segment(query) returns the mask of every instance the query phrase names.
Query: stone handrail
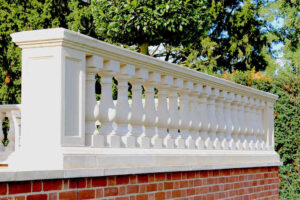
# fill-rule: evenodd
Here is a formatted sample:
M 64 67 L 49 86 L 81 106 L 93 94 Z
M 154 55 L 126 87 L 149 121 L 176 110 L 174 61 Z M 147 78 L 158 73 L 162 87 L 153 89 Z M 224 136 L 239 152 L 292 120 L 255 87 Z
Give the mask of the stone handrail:
M 279 164 L 279 157 L 274 151 L 273 104 L 276 100 L 277 96 L 173 64 L 166 62 L 106 43 L 66 29 L 53 29 L 22 32 L 12 34 L 13 41 L 22 49 L 22 144 L 23 152 L 31 152 L 38 157 L 47 153 L 49 159 L 54 158 L 61 160 L 52 167 L 95 167 L 97 161 L 87 161 L 92 158 L 87 155 L 93 155 L 93 159 L 102 154 L 108 155 L 105 149 L 111 149 L 110 153 L 117 154 L 171 154 L 201 154 L 218 155 L 216 160 L 221 159 L 222 155 L 238 155 L 237 159 L 245 157 L 243 162 L 256 163 L 256 155 L 264 155 L 265 162 Z M 97 103 L 95 89 L 97 73 L 101 78 L 101 99 Z M 113 77 L 117 80 L 118 100 L 112 99 L 113 87 Z M 129 82 L 131 84 L 132 100 L 128 98 Z M 31 151 L 33 145 L 40 149 L 40 154 Z M 43 116 L 40 120 L 33 122 L 34 116 Z M 79 163 L 79 157 L 85 161 Z M 109 161 L 107 166 L 113 165 Z M 33 137 L 36 143 L 32 144 Z M 185 163 L 175 162 L 179 165 Z M 56 150 L 49 153 L 50 149 Z

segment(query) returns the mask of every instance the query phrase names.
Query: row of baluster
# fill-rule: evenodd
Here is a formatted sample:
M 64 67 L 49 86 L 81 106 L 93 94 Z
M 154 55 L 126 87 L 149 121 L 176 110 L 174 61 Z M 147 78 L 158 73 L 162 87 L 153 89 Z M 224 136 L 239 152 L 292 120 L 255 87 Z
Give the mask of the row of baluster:
M 87 144 L 93 147 L 132 148 L 161 148 L 174 149 L 172 148 L 231 150 L 266 150 L 263 117 L 265 102 L 256 97 L 242 95 L 201 84 L 159 73 L 130 65 L 123 65 L 113 60 L 105 61 L 99 57 L 93 58 L 87 61 L 86 92 L 86 138 Z M 95 95 L 95 76 L 98 72 L 101 77 L 101 100 L 97 103 Z M 118 82 L 118 97 L 115 105 L 112 97 L 113 76 Z M 132 100 L 128 101 L 128 81 L 132 86 Z M 142 85 L 144 89 L 144 99 L 142 93 Z M 158 91 L 156 100 L 155 87 Z M 100 123 L 100 129 L 96 124 Z

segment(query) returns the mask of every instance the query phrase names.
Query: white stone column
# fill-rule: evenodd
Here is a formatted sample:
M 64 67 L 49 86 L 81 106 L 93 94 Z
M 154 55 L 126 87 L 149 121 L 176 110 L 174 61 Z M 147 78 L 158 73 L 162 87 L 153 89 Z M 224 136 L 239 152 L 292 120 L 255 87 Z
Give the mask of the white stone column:
M 188 148 L 192 149 L 196 148 L 196 141 L 197 143 L 198 141 L 197 146 L 202 145 L 200 144 L 201 138 L 199 132 L 199 131 L 201 127 L 201 123 L 199 115 L 199 97 L 200 93 L 202 90 L 202 85 L 198 84 L 194 84 L 194 88 L 193 89 L 190 93 L 189 110 L 190 110 L 191 122 L 191 126 L 189 132 L 190 132 L 190 136 L 188 138 L 189 141 L 187 142 L 191 145 L 188 146 Z
M 274 143 L 274 107 L 273 102 L 266 102 L 266 104 L 263 111 L 263 123 L 265 131 L 264 141 L 265 140 L 266 142 L 264 150 L 274 151 L 275 144 Z
M 118 94 L 116 106 L 116 115 L 115 122 L 117 126 L 116 131 L 116 135 L 120 137 L 121 139 L 121 146 L 124 147 L 131 148 L 135 147 L 135 139 L 129 131 L 129 128 L 130 110 L 128 98 L 128 83 L 132 76 L 134 75 L 135 71 L 134 67 L 131 65 L 122 65 L 118 74 L 117 72 L 116 78 L 118 82 Z
M 210 142 L 211 140 L 214 149 L 220 149 L 220 142 L 218 138 L 217 137 L 216 133 L 218 129 L 218 124 L 216 116 L 216 106 L 215 102 L 217 98 L 219 95 L 219 90 L 214 88 L 213 88 L 209 97 L 208 98 L 208 114 L 210 123 L 208 132 L 209 134 Z
M 243 99 L 244 105 L 244 120 L 246 128 L 246 129 L 243 139 L 243 149 L 245 150 L 249 150 L 249 145 L 250 139 L 252 132 L 253 129 L 252 128 L 251 116 L 250 107 L 251 102 L 249 101 L 252 99 L 245 96 Z
M 224 101 L 226 97 L 227 99 L 227 92 L 223 90 L 224 91 L 220 91 L 219 95 L 216 100 L 216 115 L 218 126 L 217 132 L 217 136 L 221 144 L 220 146 L 217 146 L 217 149 L 227 149 L 228 147 L 226 141 L 225 135 L 227 127 L 225 122 L 224 111 Z
M 240 131 L 241 131 L 241 127 L 238 120 L 239 116 L 238 105 L 240 97 L 239 95 L 236 95 L 232 93 L 232 97 L 233 97 L 231 105 L 231 118 L 233 126 L 232 137 L 232 138 L 229 143 L 229 148 L 232 150 L 240 149 L 238 144 Z
M 167 100 L 168 94 L 168 90 L 171 85 L 172 87 L 173 81 L 173 77 L 165 75 L 161 75 L 161 81 L 159 82 L 157 87 L 158 91 L 158 103 L 157 107 L 158 121 L 157 126 L 158 130 L 158 134 L 157 134 L 155 139 L 153 140 L 157 140 L 157 144 L 162 144 L 161 148 L 163 147 L 168 148 L 172 148 L 174 145 L 171 136 L 168 132 L 168 130 L 170 123 L 170 115 L 168 107 L 168 98 Z
M 255 149 L 257 150 L 261 150 L 264 149 L 264 145 L 265 145 L 264 141 L 264 137 L 265 131 L 264 131 L 262 115 L 263 115 L 263 109 L 265 105 L 264 101 L 258 100 L 257 98 L 256 105 L 257 103 L 256 116 L 257 124 L 259 128 L 259 132 L 257 134 L 257 140 L 255 145 Z
M 233 93 L 229 93 L 225 92 L 227 93 L 223 96 L 225 96 L 224 105 L 224 118 L 226 126 L 225 137 L 225 141 L 224 139 L 221 143 L 222 148 L 226 150 L 229 149 L 229 143 L 232 139 L 232 135 L 234 128 L 233 123 L 231 117 L 232 116 L 231 111 L 231 102 L 232 102 L 234 98 L 234 94 Z
M 94 115 L 94 110 L 97 105 L 95 87 L 96 81 L 95 77 L 98 72 L 102 67 L 103 69 L 103 60 L 101 57 L 92 55 L 94 56 L 91 56 L 87 57 L 86 62 L 86 89 L 85 110 L 85 145 L 87 146 L 91 146 L 91 142 L 93 134 L 97 135 L 98 134 L 99 134 L 96 124 L 96 119 Z
M 237 118 L 240 129 L 237 142 L 236 141 L 236 145 L 238 150 L 242 150 L 243 148 L 243 142 L 245 138 L 245 133 L 246 135 L 247 129 L 245 123 L 245 119 L 244 114 L 245 116 L 244 107 L 245 103 L 242 99 L 241 95 L 237 95 L 238 111 L 238 116 Z
M 143 127 L 145 119 L 145 113 L 143 105 L 142 90 L 142 85 L 144 81 L 148 78 L 148 71 L 142 68 L 137 68 L 134 76 L 131 81 L 132 87 L 132 94 L 131 113 L 130 122 L 132 129 L 131 134 L 132 132 L 132 136 L 134 136 L 136 141 L 137 141 L 138 147 L 142 147 L 142 143 L 143 139 L 141 137 L 139 141 L 137 140 L 140 136 L 145 137 L 144 129 Z
M 175 147 L 178 148 L 184 148 L 185 142 L 179 133 L 180 126 L 179 121 L 180 123 L 180 116 L 178 108 L 178 93 L 181 88 L 183 88 L 183 83 L 182 79 L 179 79 L 175 78 L 172 87 L 169 88 L 169 104 L 170 122 L 170 126 L 169 130 L 171 138 L 172 139 L 173 139 Z
M 200 135 L 200 137 L 196 142 L 197 147 L 200 149 L 212 149 L 212 143 L 209 137 L 208 136 L 208 132 L 210 123 L 209 122 L 207 106 L 208 106 L 207 102 L 207 98 L 208 98 L 211 92 L 211 88 L 209 86 L 203 87 L 202 85 L 202 89 L 200 93 L 199 102 L 198 116 L 201 122 L 201 126 L 199 131 Z
M 112 79 L 116 74 L 116 73 L 120 71 L 120 63 L 115 61 L 108 61 L 104 62 L 104 68 L 99 73 L 101 77 L 101 97 L 99 105 L 95 109 L 95 115 L 97 119 L 101 124 L 99 135 L 95 136 L 95 134 L 92 139 L 92 146 L 96 147 L 105 145 L 116 148 L 120 147 L 120 136 L 116 135 L 113 125 L 114 119 L 115 121 L 116 111 L 115 106 L 113 102 L 112 93 L 112 88 L 113 84 Z M 108 143 L 101 142 L 105 141 Z
M 155 96 L 154 98 L 155 93 L 154 89 L 156 85 L 160 80 L 160 74 L 159 74 L 155 72 L 150 72 L 147 80 L 145 84 L 144 83 L 145 93 L 145 103 L 144 107 L 145 113 L 146 116 L 144 125 L 145 127 L 145 136 L 140 138 L 144 140 L 139 142 L 143 143 L 142 144 L 143 149 L 144 148 L 148 148 L 152 147 L 156 148 L 160 148 L 160 146 L 156 143 L 154 143 L 153 136 L 157 135 L 157 130 L 156 126 L 158 121 L 156 108 L 155 103 Z
M 248 148 L 247 136 L 248 132 L 248 121 L 246 121 L 247 119 L 248 111 L 246 111 L 248 103 L 248 97 L 242 97 L 239 106 L 239 123 L 241 124 L 241 128 L 242 127 L 240 136 L 241 146 L 243 150 L 247 150 Z
M 191 120 L 189 108 L 189 94 L 193 88 L 193 83 L 185 80 L 182 90 L 179 91 L 180 97 L 179 96 L 180 108 L 179 112 L 180 114 L 180 133 L 182 137 L 185 141 L 185 145 L 189 148 L 190 148 L 192 144 L 190 139 L 189 141 L 188 138 L 190 135 L 189 129 L 190 129 L 191 124 Z
M 255 150 L 256 135 L 258 130 L 257 124 L 256 121 L 256 103 L 254 99 L 252 98 L 250 98 L 250 117 L 251 121 L 250 119 L 251 129 L 250 133 L 251 135 L 249 137 L 249 149 L 251 150 Z

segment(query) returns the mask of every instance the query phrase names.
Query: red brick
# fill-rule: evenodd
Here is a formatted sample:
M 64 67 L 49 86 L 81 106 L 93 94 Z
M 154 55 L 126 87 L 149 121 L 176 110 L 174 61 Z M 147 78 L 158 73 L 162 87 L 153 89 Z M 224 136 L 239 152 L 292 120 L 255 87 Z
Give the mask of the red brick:
M 172 193 L 172 198 L 176 198 L 181 197 L 181 190 L 173 190 Z
M 136 184 L 137 182 L 137 175 L 130 175 L 129 180 L 130 178 L 130 183 L 132 184 Z
M 147 183 L 148 181 L 148 175 L 143 175 L 145 174 L 141 175 L 138 175 L 137 177 L 138 183 Z
M 27 196 L 27 200 L 47 200 L 47 194 L 37 194 L 33 195 L 29 195 Z
M 181 178 L 181 174 L 182 176 L 181 172 L 176 172 L 172 173 L 172 180 L 180 180 Z
M 70 189 L 74 189 L 77 188 L 77 179 L 69 179 L 69 187 Z
M 80 178 L 82 179 L 78 179 L 77 182 L 77 188 L 86 188 L 86 179 L 84 178 Z
M 16 194 L 23 193 L 27 193 L 31 192 L 31 182 L 27 181 L 28 182 L 13 182 L 9 183 L 8 187 L 9 189 L 9 194 Z
M 193 171 L 189 172 L 187 172 L 187 177 L 188 179 L 192 179 L 196 178 L 196 173 Z
M 165 182 L 164 184 L 164 188 L 165 190 L 172 189 L 173 189 L 173 186 L 174 182 Z
M 127 176 L 117 176 L 116 179 L 116 183 L 117 185 L 128 184 L 129 182 L 129 177 Z
M 65 192 L 60 192 L 59 195 L 59 199 L 62 200 L 77 199 L 77 191 L 67 191 Z
M 207 178 L 208 176 L 208 172 L 206 171 L 201 171 L 200 176 L 202 178 Z
M 180 188 L 184 188 L 188 187 L 188 181 L 180 181 Z
M 104 195 L 105 197 L 110 196 L 115 196 L 119 194 L 118 188 L 116 187 L 111 187 L 109 188 L 104 188 Z
M 107 182 L 105 177 L 98 177 L 96 178 L 92 178 L 92 187 L 102 187 L 107 185 Z
M 116 177 L 114 176 L 110 176 L 112 177 L 107 177 L 107 185 L 112 186 L 116 185 Z
M 154 174 L 149 174 L 148 177 L 148 182 L 154 182 L 155 180 Z
M 141 194 L 136 196 L 136 200 L 148 200 L 148 195 L 146 194 Z
M 128 185 L 127 188 L 127 194 L 138 193 L 139 190 L 139 186 L 137 185 Z
M 155 184 L 151 184 L 147 185 L 147 192 L 150 192 L 158 190 L 157 189 L 157 184 L 153 183 Z
M 159 174 L 155 174 L 155 181 L 165 181 L 166 179 L 166 174 L 164 173 L 157 173 Z
M 155 200 L 161 200 L 165 199 L 165 192 L 159 192 L 155 193 Z
M 78 199 L 90 199 L 95 198 L 95 191 L 94 189 L 91 189 L 87 190 L 79 190 L 78 193 Z
M 5 183 L 0 183 L 0 195 L 6 195 L 7 193 L 7 184 Z
M 43 182 L 43 191 L 59 190 L 63 189 L 62 188 L 62 180 L 46 180 L 44 181 Z

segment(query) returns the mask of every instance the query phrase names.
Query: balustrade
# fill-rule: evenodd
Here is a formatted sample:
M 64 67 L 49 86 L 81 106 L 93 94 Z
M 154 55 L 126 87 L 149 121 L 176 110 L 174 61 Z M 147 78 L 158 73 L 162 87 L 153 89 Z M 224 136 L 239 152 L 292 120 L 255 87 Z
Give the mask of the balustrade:
M 149 166 L 160 163 L 179 165 L 188 160 L 196 165 L 203 158 L 204 163 L 218 163 L 220 159 L 225 163 L 230 164 L 234 159 L 229 155 L 237 155 L 241 162 L 257 162 L 251 153 L 255 151 L 264 158 L 268 158 L 272 162 L 279 157 L 269 152 L 274 151 L 273 106 L 277 96 L 192 70 L 181 66 L 169 63 L 115 46 L 65 29 L 53 29 L 17 33 L 12 35 L 13 41 L 22 48 L 22 77 L 22 119 L 24 134 L 21 141 L 15 137 L 17 131 L 16 126 L 12 126 L 7 137 L 11 142 L 6 148 L 0 143 L 0 150 L 11 151 L 20 144 L 33 156 L 31 162 L 43 157 L 59 158 L 58 164 L 50 160 L 44 163 L 44 169 L 53 164 L 58 169 L 65 163 L 71 163 L 77 166 L 81 166 L 94 161 L 90 166 L 98 166 L 103 160 L 97 160 L 101 155 L 126 153 L 140 155 L 145 153 L 149 156 L 143 162 L 150 162 Z M 15 120 L 11 110 L 3 112 L 0 105 L 0 123 L 6 116 L 11 121 Z M 101 93 L 97 102 L 95 87 L 98 75 L 100 80 Z M 182 155 L 180 159 L 172 159 L 164 162 L 164 156 L 169 155 Z M 38 77 L 43 77 L 38 80 L 41 86 L 31 81 Z M 5 137 L 0 128 L 0 141 Z M 196 154 L 200 157 L 194 159 L 188 156 Z M 222 155 L 228 155 L 228 162 L 223 159 Z M 209 160 L 210 155 L 220 156 Z M 38 151 L 31 150 L 33 144 Z M 82 162 L 77 161 L 91 155 Z M 152 156 L 160 153 L 161 157 Z M 50 74 L 44 78 L 43 73 Z M 19 158 L 25 155 L 20 152 Z M 41 87 L 46 90 L 40 91 Z M 104 159 L 108 163 L 113 164 Z

